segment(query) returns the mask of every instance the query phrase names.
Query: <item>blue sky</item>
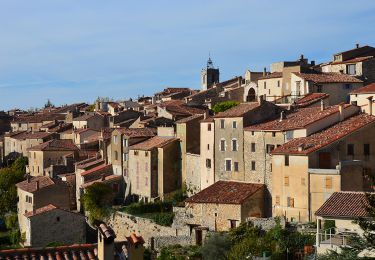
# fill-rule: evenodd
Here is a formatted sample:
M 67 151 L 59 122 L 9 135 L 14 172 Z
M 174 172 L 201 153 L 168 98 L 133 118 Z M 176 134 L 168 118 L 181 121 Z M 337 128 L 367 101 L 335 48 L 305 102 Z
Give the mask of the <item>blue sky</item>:
M 107 96 L 116 99 L 135 97 L 139 94 L 151 94 L 167 86 L 199 88 L 200 71 L 205 65 L 209 51 L 215 64 L 220 68 L 222 80 L 243 74 L 246 69 L 261 70 L 272 62 L 297 59 L 302 52 L 307 58 L 321 62 L 329 60 L 333 53 L 352 48 L 357 43 L 375 46 L 375 0 L 294 1 L 266 0 L 261 1 L 249 0 L 191 0 L 187 1 L 147 0 L 128 1 L 122 0 L 52 0 L 0 0 L 0 109 L 41 107 L 49 97 L 56 105 L 81 101 L 92 102 L 97 96 Z

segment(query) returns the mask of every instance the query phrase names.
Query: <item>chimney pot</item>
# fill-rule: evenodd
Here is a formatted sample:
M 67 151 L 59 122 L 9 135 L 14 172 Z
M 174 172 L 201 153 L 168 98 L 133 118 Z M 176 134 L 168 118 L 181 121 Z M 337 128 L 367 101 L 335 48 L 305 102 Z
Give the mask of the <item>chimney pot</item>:
M 281 111 L 280 116 L 280 121 L 279 119 L 280 122 L 284 120 L 285 118 L 285 111 Z
M 325 108 L 324 100 L 322 98 L 321 103 L 321 110 L 322 112 Z
M 356 47 L 357 48 L 359 48 L 359 44 L 357 42 Z
M 266 76 L 267 72 L 267 68 L 265 67 L 264 66 L 263 75 L 264 76 Z
M 264 99 L 263 95 L 261 95 L 258 97 L 258 101 L 259 105 L 262 105 L 264 103 Z
M 373 96 L 371 96 L 367 98 L 368 100 L 369 111 L 369 115 L 373 115 L 373 111 L 372 106 Z
M 303 146 L 301 145 L 302 146 L 298 146 L 298 151 L 301 152 L 303 151 Z

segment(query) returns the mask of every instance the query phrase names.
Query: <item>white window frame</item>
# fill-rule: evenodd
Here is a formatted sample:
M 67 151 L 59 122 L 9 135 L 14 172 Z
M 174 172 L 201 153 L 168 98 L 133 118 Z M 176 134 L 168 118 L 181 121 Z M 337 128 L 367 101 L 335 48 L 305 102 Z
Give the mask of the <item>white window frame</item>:
M 226 172 L 231 172 L 233 168 L 233 163 L 231 158 L 225 158 L 224 163 L 224 167 Z M 230 168 L 228 171 L 227 166 L 227 161 L 230 161 Z
M 237 129 L 237 121 L 233 121 L 232 123 L 232 127 L 233 129 Z
M 238 146 L 238 142 L 236 138 L 233 138 L 231 141 L 232 151 L 238 151 L 239 147 Z M 236 150 L 234 150 L 233 141 L 235 141 L 236 145 Z

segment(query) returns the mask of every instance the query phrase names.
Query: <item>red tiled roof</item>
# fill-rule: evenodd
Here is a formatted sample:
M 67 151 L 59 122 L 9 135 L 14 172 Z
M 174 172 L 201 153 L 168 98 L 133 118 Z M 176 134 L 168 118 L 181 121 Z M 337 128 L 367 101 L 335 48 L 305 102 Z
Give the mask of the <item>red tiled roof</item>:
M 102 128 L 101 131 L 101 138 L 104 140 L 110 139 L 111 137 L 111 135 L 112 133 L 115 128 Z
M 181 119 L 175 122 L 178 123 L 186 123 L 195 119 L 203 118 L 204 116 L 201 114 L 195 114 L 195 115 Z
M 329 94 L 325 93 L 310 93 L 299 99 L 294 103 L 298 106 L 301 107 L 310 105 L 320 101 L 329 97 Z
M 88 188 L 86 187 L 90 186 L 95 183 L 100 182 L 105 183 L 109 183 L 114 182 L 121 181 L 123 177 L 120 175 L 106 175 L 108 176 L 103 176 L 104 179 L 103 180 L 100 176 L 98 179 L 91 181 L 85 183 L 80 186 L 83 188 Z
M 239 182 L 231 181 L 218 181 L 210 186 L 189 198 L 185 200 L 185 202 L 192 203 L 206 203 L 229 204 L 240 204 L 249 197 L 265 186 L 263 184 L 259 184 Z
M 34 146 L 28 149 L 30 151 L 78 151 L 79 149 L 74 143 L 72 140 L 68 139 L 54 139 L 49 141 L 48 141 L 36 146 Z
M 103 165 L 99 165 L 93 168 L 82 173 L 81 172 L 81 176 L 84 176 L 95 173 L 98 174 L 103 172 L 104 173 L 112 170 L 112 166 L 111 164 L 107 165 L 105 164 L 101 164 Z
M 100 115 L 96 113 L 88 113 L 90 114 L 85 114 L 81 116 L 74 118 L 73 117 L 73 121 L 85 121 L 95 116 L 96 115 Z
M 366 209 L 369 205 L 367 198 L 365 193 L 361 192 L 353 192 L 347 191 L 349 192 L 334 192 L 322 206 L 316 211 L 315 215 L 325 217 L 346 217 L 351 218 L 368 217 L 369 215 Z
M 306 137 L 292 139 L 292 140 L 280 146 L 272 151 L 272 154 L 285 154 L 306 155 L 320 149 L 337 141 L 345 137 L 366 126 L 375 122 L 375 117 L 367 114 L 359 114 L 336 124 L 322 131 Z
M 315 122 L 323 119 L 329 116 L 339 112 L 339 105 L 334 106 L 326 107 L 322 112 L 320 107 L 299 108 L 290 112 L 285 111 L 285 118 L 281 122 L 279 117 L 274 119 L 266 122 L 254 125 L 244 128 L 245 131 L 255 131 L 259 130 L 266 131 L 285 131 L 295 129 L 300 129 L 305 127 Z M 349 104 L 344 104 L 342 109 L 346 109 L 354 106 Z
M 363 87 L 357 89 L 351 92 L 351 94 L 375 94 L 375 83 L 374 83 L 367 85 Z
M 275 73 L 271 73 L 264 76 L 258 78 L 258 80 L 266 79 L 277 78 L 282 78 L 282 72 L 273 72 Z
M 144 137 L 152 137 L 156 134 L 154 129 L 148 128 L 116 128 L 115 131 L 119 131 L 122 134 L 127 136 L 131 138 Z
M 140 143 L 134 145 L 129 147 L 129 149 L 134 150 L 151 150 L 155 148 L 160 148 L 175 141 L 179 140 L 178 138 L 170 137 L 166 137 L 156 136 L 152 138 Z
M 48 205 L 40 208 L 39 208 L 34 211 L 30 211 L 25 213 L 24 216 L 28 218 L 33 216 L 38 215 L 43 213 L 48 212 L 52 210 L 57 209 L 57 207 L 51 204 Z
M 241 117 L 247 113 L 248 112 L 260 106 L 258 102 L 250 102 L 248 103 L 242 103 L 223 112 L 221 112 L 215 115 L 214 118 L 224 118 L 237 117 Z
M 362 83 L 363 81 L 356 78 L 355 77 L 340 73 L 304 73 L 294 72 L 292 73 L 299 77 L 305 79 L 303 80 L 311 81 L 315 83 Z
M 367 60 L 373 58 L 373 56 L 367 56 L 363 57 L 359 57 L 343 61 L 332 62 L 331 64 L 333 65 L 342 64 L 353 63 L 362 62 Z
M 39 189 L 53 185 L 55 185 L 55 181 L 49 177 L 47 176 L 37 176 L 29 179 L 29 181 L 27 180 L 20 182 L 16 184 L 17 188 L 32 193 L 36 191 L 37 191 L 37 182 L 39 186 Z

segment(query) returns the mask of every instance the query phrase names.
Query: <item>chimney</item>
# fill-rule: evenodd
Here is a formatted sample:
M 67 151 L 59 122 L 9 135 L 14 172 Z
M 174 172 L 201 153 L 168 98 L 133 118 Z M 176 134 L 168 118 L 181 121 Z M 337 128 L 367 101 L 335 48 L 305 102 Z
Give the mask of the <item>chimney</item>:
M 298 146 L 298 151 L 301 152 L 303 151 L 303 145 L 299 145 L 301 146 Z
M 321 106 L 321 110 L 322 112 L 325 108 L 324 100 L 322 99 L 320 103 L 322 104 L 320 104 Z
M 357 42 L 356 47 L 357 48 L 359 48 L 359 44 Z
M 264 76 L 266 76 L 267 72 L 267 68 L 265 67 L 264 66 L 263 75 Z
M 300 58 L 301 61 L 304 60 L 304 55 L 302 54 L 301 53 Z
M 281 111 L 280 116 L 280 121 L 279 119 L 280 122 L 284 120 L 285 118 L 285 111 Z
M 114 260 L 114 240 L 116 236 L 114 232 L 110 227 L 103 223 L 98 226 L 97 225 L 98 233 L 98 259 L 101 260 Z
M 259 95 L 261 96 L 258 96 L 258 101 L 259 105 L 262 105 L 264 103 L 264 99 L 263 95 Z
M 339 107 L 339 111 L 340 121 L 343 121 L 344 120 L 343 105 L 344 104 L 340 104 Z
M 27 178 L 27 183 L 30 183 L 31 178 L 29 174 L 27 174 L 26 180 Z
M 38 179 L 35 183 L 36 187 L 36 190 L 39 190 L 39 181 Z
M 371 96 L 366 99 L 368 99 L 369 113 L 368 111 L 369 115 L 373 115 L 372 106 L 372 104 L 373 96 Z
M 311 66 L 315 66 L 315 61 L 313 59 L 311 62 Z

